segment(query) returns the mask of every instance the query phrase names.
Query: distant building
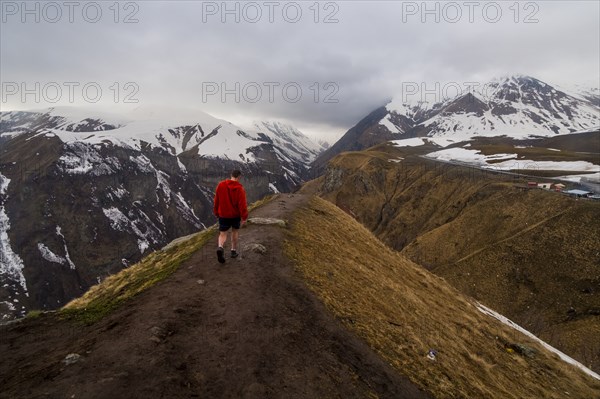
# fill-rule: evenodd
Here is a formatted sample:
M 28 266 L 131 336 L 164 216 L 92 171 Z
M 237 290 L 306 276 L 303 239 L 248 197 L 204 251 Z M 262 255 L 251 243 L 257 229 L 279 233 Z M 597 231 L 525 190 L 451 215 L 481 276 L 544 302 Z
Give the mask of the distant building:
M 539 182 L 538 187 L 542 189 L 550 190 L 552 186 L 552 183 L 540 183 Z
M 589 199 L 595 200 L 599 201 L 600 200 L 600 196 L 599 194 L 596 194 L 588 196 Z
M 558 192 L 561 192 L 566 186 L 564 184 L 560 183 L 557 183 L 553 185 L 554 190 Z
M 592 194 L 591 192 L 582 190 L 574 189 L 572 190 L 564 191 L 564 193 L 578 198 L 583 197 L 581 198 L 586 198 Z
M 528 187 L 537 187 L 538 185 L 538 183 L 536 182 L 528 182 Z

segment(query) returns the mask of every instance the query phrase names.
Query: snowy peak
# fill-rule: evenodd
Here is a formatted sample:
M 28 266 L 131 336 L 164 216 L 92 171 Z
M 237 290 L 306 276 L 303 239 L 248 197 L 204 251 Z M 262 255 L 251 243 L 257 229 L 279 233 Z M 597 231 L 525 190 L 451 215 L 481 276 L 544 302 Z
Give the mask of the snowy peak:
M 573 85 L 561 86 L 555 86 L 560 90 L 576 98 L 588 101 L 597 107 L 600 107 L 600 89 L 598 86 L 594 86 L 594 84 L 583 85 L 579 84 L 571 84 Z M 598 85 L 598 83 L 595 84 Z
M 508 75 L 476 86 L 471 82 L 462 86 L 452 83 L 447 86 L 427 84 L 406 86 L 403 91 L 385 105 L 374 110 L 346 132 L 344 136 L 312 164 L 316 171 L 325 168 L 326 162 L 341 152 L 362 150 L 387 141 L 408 139 L 416 137 L 438 137 L 445 142 L 456 142 L 468 140 L 474 137 L 489 137 L 506 136 L 516 139 L 521 139 L 596 130 L 600 127 L 600 102 L 598 89 L 588 89 L 580 87 L 573 91 L 563 89 L 526 75 Z
M 429 103 L 411 104 L 394 99 L 386 107 L 389 112 L 379 123 L 393 133 L 406 134 L 410 136 L 451 136 L 462 139 L 467 139 L 474 136 L 496 136 L 505 135 L 517 138 L 562 134 L 597 128 L 600 124 L 600 112 L 597 88 L 576 93 L 562 89 L 526 75 L 511 75 L 494 79 L 482 86 L 434 104 Z
M 125 120 L 116 116 L 85 113 L 66 107 L 55 107 L 37 111 L 18 111 L 4 112 L 0 113 L 0 133 L 4 134 L 11 133 L 14 135 L 39 130 L 44 128 L 61 130 L 67 132 L 92 133 L 117 129 L 125 124 Z
M 251 162 L 255 161 L 251 148 L 267 143 L 256 135 L 248 134 L 229 122 L 215 118 L 201 111 L 171 111 L 152 108 L 138 108 L 123 117 L 105 116 L 92 116 L 85 110 L 74 108 L 62 107 L 30 112 L 18 111 L 0 113 L 0 137 L 7 138 L 26 133 L 33 133 L 58 136 L 64 143 L 81 142 L 91 144 L 101 144 L 105 143 L 140 150 L 145 144 L 165 150 L 172 155 L 177 155 L 196 146 L 198 155 L 207 157 L 228 159 L 234 161 Z
M 483 96 L 487 98 L 490 103 L 494 102 L 499 103 L 505 102 L 514 103 L 519 103 L 525 106 L 532 106 L 541 109 L 552 107 L 563 107 L 571 105 L 570 100 L 578 100 L 574 98 L 569 99 L 569 95 L 541 81 L 531 77 L 521 75 L 505 78 L 499 81 L 493 81 L 486 86 L 483 90 Z
M 484 113 L 489 110 L 489 105 L 480 99 L 480 97 L 472 93 L 468 93 L 459 97 L 447 105 L 441 110 L 442 114 L 446 115 L 457 114 L 455 113 L 473 114 L 479 116 L 483 116 Z
M 252 131 L 257 134 L 262 138 L 271 142 L 276 146 L 283 150 L 291 157 L 298 161 L 310 163 L 325 149 L 323 145 L 315 142 L 294 127 L 288 124 L 276 121 L 255 121 L 252 125 Z

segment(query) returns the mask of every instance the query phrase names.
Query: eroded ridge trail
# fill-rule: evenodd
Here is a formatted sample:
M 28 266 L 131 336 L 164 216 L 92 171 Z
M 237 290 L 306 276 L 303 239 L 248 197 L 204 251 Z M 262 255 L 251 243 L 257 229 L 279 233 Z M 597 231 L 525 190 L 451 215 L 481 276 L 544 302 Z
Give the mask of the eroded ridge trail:
M 216 245 L 212 241 L 192 256 L 169 278 L 123 304 L 117 310 L 89 327 L 48 316 L 0 327 L 0 398 L 7 398 L 280 398 L 361 398 L 365 397 L 398 398 L 430 398 L 377 356 L 367 345 L 344 328 L 306 287 L 282 252 L 282 242 L 288 238 L 285 227 L 250 225 L 240 232 L 241 248 L 255 243 L 264 246 L 266 253 L 242 250 L 239 259 L 228 258 L 223 266 L 216 261 Z M 251 217 L 291 219 L 293 210 L 307 201 L 308 196 L 283 194 L 251 213 Z M 77 362 L 66 366 L 64 359 L 71 352 L 82 356 Z

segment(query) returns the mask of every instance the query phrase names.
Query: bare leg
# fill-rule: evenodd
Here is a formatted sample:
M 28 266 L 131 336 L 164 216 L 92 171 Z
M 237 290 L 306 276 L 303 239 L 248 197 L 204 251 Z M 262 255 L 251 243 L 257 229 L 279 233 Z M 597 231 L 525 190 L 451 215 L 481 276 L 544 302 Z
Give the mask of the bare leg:
M 222 248 L 224 248 L 225 242 L 226 244 L 228 232 L 226 230 L 225 232 L 221 231 L 218 238 L 218 246 Z
M 232 229 L 232 250 L 237 250 L 238 246 L 239 236 L 239 229 Z

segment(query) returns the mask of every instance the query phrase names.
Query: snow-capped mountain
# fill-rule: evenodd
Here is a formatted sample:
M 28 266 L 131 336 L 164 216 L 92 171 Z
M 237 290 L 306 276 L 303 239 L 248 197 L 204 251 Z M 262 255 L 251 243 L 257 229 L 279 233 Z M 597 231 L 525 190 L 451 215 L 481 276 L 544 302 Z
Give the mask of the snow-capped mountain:
M 412 97 L 407 100 L 405 95 L 393 99 L 386 105 L 372 112 L 346 133 L 342 139 L 318 157 L 313 164 L 313 168 L 322 169 L 328 160 L 342 151 L 359 150 L 390 140 L 405 139 L 415 137 L 444 137 L 459 141 L 478 136 L 488 137 L 497 136 L 506 136 L 518 139 L 524 139 L 534 137 L 548 137 L 556 135 L 596 129 L 600 128 L 600 106 L 598 98 L 598 88 L 586 88 L 578 87 L 569 90 L 548 84 L 532 77 L 521 75 L 514 75 L 495 79 L 470 91 L 466 90 L 452 98 L 442 98 L 437 101 L 418 101 L 418 95 Z
M 82 110 L 60 107 L 35 112 L 11 112 L 3 113 L 0 122 L 0 137 L 13 136 L 26 132 L 37 131 L 41 134 L 48 135 L 54 134 L 66 143 L 79 142 L 88 144 L 109 143 L 118 146 L 140 150 L 143 145 L 149 145 L 154 148 L 162 148 L 172 155 L 178 155 L 192 148 L 201 156 L 229 159 L 233 161 L 248 162 L 256 161 L 251 148 L 267 143 L 254 134 L 247 133 L 229 122 L 215 118 L 201 111 L 172 113 L 168 111 L 149 108 L 139 108 L 123 116 L 116 116 L 99 114 L 94 116 L 86 115 Z
M 576 97 L 583 98 L 589 101 L 596 106 L 600 107 L 600 88 L 597 82 L 595 84 L 590 81 L 587 85 L 579 84 L 566 85 L 554 86 L 562 91 Z
M 235 168 L 241 169 L 249 201 L 254 201 L 271 192 L 290 190 L 301 182 L 301 177 L 318 148 L 290 126 L 261 132 L 244 130 L 228 122 L 198 111 L 167 110 L 162 108 L 140 108 L 123 115 L 114 115 L 75 108 L 58 107 L 32 112 L 17 111 L 0 113 L 0 259 L 0 319 L 21 316 L 29 309 L 52 309 L 81 294 L 98 281 L 132 263 L 175 238 L 197 231 L 216 222 L 212 212 L 213 188 Z
M 255 121 L 252 125 L 252 130 L 260 135 L 260 137 L 265 137 L 279 148 L 284 149 L 285 153 L 280 154 L 283 156 L 290 157 L 297 161 L 305 163 L 310 163 L 325 149 L 323 144 L 314 142 L 300 131 L 292 126 L 281 122 L 273 121 Z
M 433 105 L 430 109 L 424 112 L 413 112 L 414 108 L 405 104 L 397 105 L 393 100 L 386 108 L 391 112 L 381 123 L 395 133 L 406 133 L 410 136 L 428 136 L 432 137 L 451 136 L 455 139 L 466 139 L 476 136 L 497 136 L 504 135 L 516 138 L 524 138 L 536 136 L 549 136 L 591 129 L 600 126 L 600 108 L 587 98 L 582 95 L 567 92 L 528 76 L 517 75 L 496 79 L 484 85 L 478 90 L 474 90 Z M 404 125 L 396 126 L 394 117 L 409 117 L 415 124 L 407 130 Z

